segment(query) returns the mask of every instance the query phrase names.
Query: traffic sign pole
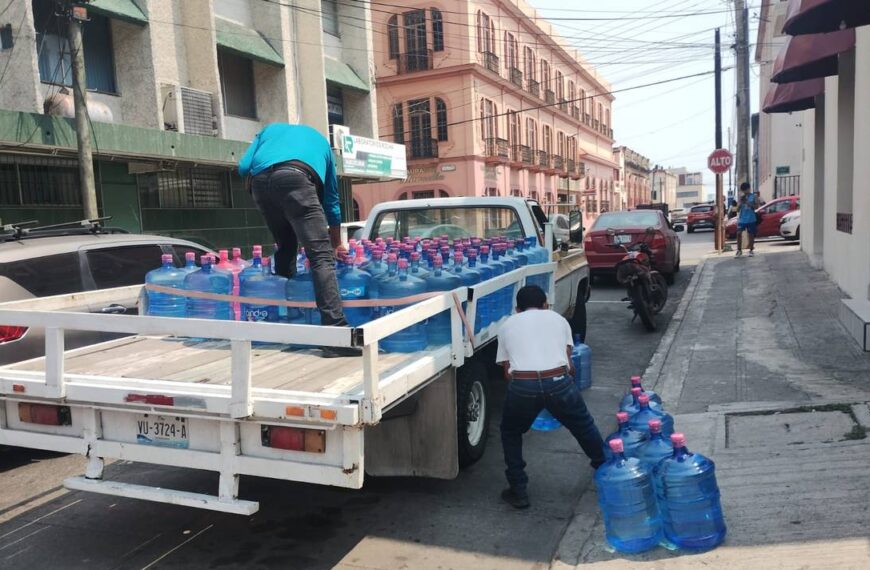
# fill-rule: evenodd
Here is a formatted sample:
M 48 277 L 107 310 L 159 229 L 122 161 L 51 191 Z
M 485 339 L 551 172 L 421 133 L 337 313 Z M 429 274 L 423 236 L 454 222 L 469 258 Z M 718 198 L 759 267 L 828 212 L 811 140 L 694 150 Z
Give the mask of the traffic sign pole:
M 720 28 L 715 29 L 715 46 L 714 57 L 715 79 L 715 149 L 722 149 L 722 120 L 721 97 L 721 85 L 722 81 L 721 74 L 720 33 Z M 717 253 L 721 254 L 724 247 L 724 216 L 723 193 L 723 178 L 722 173 L 716 172 L 715 206 L 716 210 L 714 232 L 715 230 L 714 242 Z

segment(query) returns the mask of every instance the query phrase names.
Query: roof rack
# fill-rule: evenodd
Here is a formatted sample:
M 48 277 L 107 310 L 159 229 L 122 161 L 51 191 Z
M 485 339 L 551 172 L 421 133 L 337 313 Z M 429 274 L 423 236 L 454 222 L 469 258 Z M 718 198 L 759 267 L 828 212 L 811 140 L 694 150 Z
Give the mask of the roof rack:
M 0 228 L 0 241 L 9 241 L 41 237 L 51 237 L 71 235 L 130 233 L 125 229 L 105 226 L 104 222 L 111 220 L 111 215 L 97 218 L 74 221 L 51 225 L 31 227 L 38 224 L 38 220 L 34 220 L 5 225 Z

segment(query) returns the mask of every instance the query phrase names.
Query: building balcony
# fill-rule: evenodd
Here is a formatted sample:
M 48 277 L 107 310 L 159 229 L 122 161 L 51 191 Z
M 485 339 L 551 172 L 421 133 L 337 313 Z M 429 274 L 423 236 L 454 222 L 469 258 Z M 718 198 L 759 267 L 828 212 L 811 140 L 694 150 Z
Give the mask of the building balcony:
M 556 101 L 555 96 L 555 92 L 549 89 L 547 89 L 544 93 L 544 98 L 546 103 L 549 104 L 555 104 Z
M 567 101 L 564 99 L 560 99 L 558 103 L 558 108 L 562 111 L 567 113 L 569 110 Z
M 585 113 L 583 119 L 583 123 L 588 126 L 591 125 L 591 116 L 589 113 Z
M 484 65 L 486 69 L 500 76 L 499 69 L 499 58 L 496 54 L 489 52 L 483 52 Z
M 536 151 L 536 157 L 535 166 L 540 170 L 550 170 L 551 166 L 550 154 L 545 151 Z
M 554 155 L 552 157 L 552 168 L 555 172 L 561 176 L 567 177 L 567 174 L 565 160 L 562 156 Z
M 514 145 L 511 150 L 511 162 L 518 167 L 525 167 L 533 165 L 533 153 L 531 148 L 525 145 Z
M 599 131 L 600 127 L 600 123 L 598 119 L 594 119 L 592 122 L 592 126 L 594 130 Z
M 540 97 L 540 86 L 539 82 L 534 79 L 529 78 L 527 82 L 527 91 L 532 95 L 536 97 Z
M 581 118 L 580 108 L 576 106 L 572 106 L 574 107 L 571 107 L 570 113 L 572 117 L 578 120 L 582 119 Z
M 502 163 L 507 162 L 510 158 L 510 149 L 508 141 L 506 139 L 498 138 L 487 138 L 485 141 L 485 155 L 487 163 Z
M 410 144 L 406 145 L 406 151 L 408 154 L 408 158 L 412 160 L 417 159 L 429 159 L 438 158 L 438 143 L 437 139 L 421 138 L 412 138 Z
M 521 89 L 523 88 L 523 73 L 519 69 L 512 67 L 510 70 L 510 79 L 512 83 L 516 86 Z
M 433 58 L 431 49 L 422 51 L 404 54 L 400 54 L 398 58 L 398 62 L 397 73 L 404 74 L 433 69 L 432 64 Z
M 568 158 L 567 165 L 567 171 L 570 178 L 574 180 L 579 180 L 585 173 L 585 167 L 582 163 L 578 165 L 576 161 Z

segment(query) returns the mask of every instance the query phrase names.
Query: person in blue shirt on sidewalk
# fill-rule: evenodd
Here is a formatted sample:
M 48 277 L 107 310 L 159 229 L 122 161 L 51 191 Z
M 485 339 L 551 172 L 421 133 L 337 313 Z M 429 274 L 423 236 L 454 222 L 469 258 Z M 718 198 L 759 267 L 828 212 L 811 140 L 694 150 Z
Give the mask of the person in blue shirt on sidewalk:
M 340 234 L 341 217 L 338 188 L 332 150 L 326 138 L 310 126 L 274 123 L 265 127 L 254 139 L 239 163 L 239 174 L 244 177 L 255 202 L 278 245 L 275 255 L 275 270 L 278 275 L 290 278 L 295 274 L 298 243 L 303 245 L 310 264 L 317 306 L 320 312 L 322 324 L 328 326 L 348 326 L 343 312 L 335 269 L 335 250 L 341 245 Z M 323 347 L 323 355 L 329 357 L 361 355 L 359 349 Z
M 745 181 L 740 187 L 742 194 L 740 198 L 737 231 L 737 247 L 736 258 L 743 255 L 742 246 L 743 248 L 742 235 L 745 231 L 748 235 L 749 257 L 754 256 L 754 243 L 757 232 L 757 216 L 755 210 L 759 206 L 757 197 L 751 193 L 751 185 Z

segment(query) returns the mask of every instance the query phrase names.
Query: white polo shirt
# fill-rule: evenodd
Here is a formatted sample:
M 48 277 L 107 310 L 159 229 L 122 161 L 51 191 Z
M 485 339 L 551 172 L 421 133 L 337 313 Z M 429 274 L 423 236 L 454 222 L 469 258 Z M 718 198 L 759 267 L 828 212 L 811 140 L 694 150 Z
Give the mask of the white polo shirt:
M 523 312 L 515 314 L 508 318 L 502 326 L 498 334 L 498 346 L 496 363 L 509 362 L 511 371 L 537 372 L 569 365 L 566 349 L 573 346 L 572 332 L 568 320 L 552 310 L 529 309 Z

